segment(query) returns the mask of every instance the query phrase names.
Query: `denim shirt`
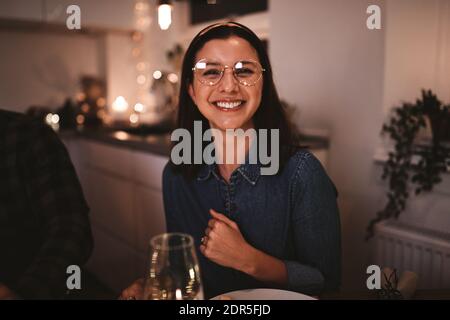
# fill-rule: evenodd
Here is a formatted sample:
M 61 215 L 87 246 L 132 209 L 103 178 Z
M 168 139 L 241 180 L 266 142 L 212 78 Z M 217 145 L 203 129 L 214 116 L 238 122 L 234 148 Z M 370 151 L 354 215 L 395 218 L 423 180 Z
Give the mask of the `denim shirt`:
M 174 173 L 170 166 L 166 165 L 163 175 L 163 194 L 168 232 L 183 232 L 193 236 L 199 260 L 201 275 L 206 298 L 234 290 L 268 287 L 274 287 L 269 284 L 260 282 L 246 274 L 236 270 L 218 265 L 205 257 L 199 250 L 200 243 L 210 218 L 209 209 L 212 208 L 236 222 L 243 236 L 251 246 L 283 261 L 286 265 L 288 284 L 282 288 L 309 294 L 314 294 L 337 289 L 340 284 L 341 269 L 340 226 L 339 214 L 336 201 L 337 193 L 336 188 L 317 159 L 308 151 L 300 150 L 290 158 L 283 168 L 275 175 L 260 175 L 260 164 L 243 164 L 233 172 L 228 183 L 219 175 L 215 165 L 204 165 L 195 179 L 190 180 Z

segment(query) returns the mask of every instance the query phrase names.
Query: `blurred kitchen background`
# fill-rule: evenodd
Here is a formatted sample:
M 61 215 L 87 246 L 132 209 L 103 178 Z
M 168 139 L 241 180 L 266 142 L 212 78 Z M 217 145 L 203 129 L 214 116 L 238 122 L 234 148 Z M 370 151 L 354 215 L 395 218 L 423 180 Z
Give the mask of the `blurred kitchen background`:
M 450 289 L 450 180 L 448 172 L 442 175 L 443 181 L 430 192 L 410 198 L 406 209 L 396 222 L 377 228 L 375 237 L 365 241 L 368 223 L 386 203 L 387 182 L 381 180 L 382 166 L 387 159 L 388 143 L 380 136 L 381 128 L 393 108 L 405 101 L 413 102 L 421 96 L 421 89 L 431 89 L 442 102 L 450 104 L 450 0 L 247 0 L 188 1 L 126 0 L 1 0 L 0 5 L 0 108 L 30 114 L 40 118 L 57 130 L 68 148 L 90 205 L 96 247 L 87 268 L 99 282 L 116 293 L 136 278 L 143 276 L 147 257 L 147 244 L 150 237 L 165 230 L 161 185 L 161 171 L 168 159 L 168 133 L 174 125 L 181 60 L 189 42 L 199 30 L 214 22 L 232 20 L 248 25 L 266 43 L 280 96 L 290 109 L 290 117 L 300 130 L 305 142 L 321 161 L 338 188 L 343 240 L 343 292 L 363 292 L 366 288 L 366 268 L 371 264 L 415 271 L 419 276 L 419 288 L 426 290 Z M 77 4 L 81 10 L 81 30 L 69 30 L 66 25 L 68 5 Z M 378 5 L 381 9 L 381 29 L 369 30 L 366 25 L 369 5 Z

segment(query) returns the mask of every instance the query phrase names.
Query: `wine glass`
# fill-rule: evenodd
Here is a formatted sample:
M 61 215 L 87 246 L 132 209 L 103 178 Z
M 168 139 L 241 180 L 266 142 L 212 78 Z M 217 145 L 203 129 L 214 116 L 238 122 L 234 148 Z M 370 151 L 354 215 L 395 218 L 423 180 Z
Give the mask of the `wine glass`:
M 144 288 L 144 299 L 153 300 L 201 300 L 204 298 L 200 275 L 199 266 L 194 246 L 194 241 L 191 235 L 180 233 L 166 233 L 153 237 L 150 242 L 150 260 Z

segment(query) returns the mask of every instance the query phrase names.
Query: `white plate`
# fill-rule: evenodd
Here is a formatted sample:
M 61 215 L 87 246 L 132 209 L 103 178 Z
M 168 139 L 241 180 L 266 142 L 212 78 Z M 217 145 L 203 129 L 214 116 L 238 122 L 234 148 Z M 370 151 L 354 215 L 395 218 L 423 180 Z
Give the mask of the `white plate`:
M 283 290 L 273 289 L 249 289 L 247 290 L 242 290 L 234 291 L 222 294 L 215 297 L 210 300 L 275 300 L 317 300 L 316 298 L 296 292 Z

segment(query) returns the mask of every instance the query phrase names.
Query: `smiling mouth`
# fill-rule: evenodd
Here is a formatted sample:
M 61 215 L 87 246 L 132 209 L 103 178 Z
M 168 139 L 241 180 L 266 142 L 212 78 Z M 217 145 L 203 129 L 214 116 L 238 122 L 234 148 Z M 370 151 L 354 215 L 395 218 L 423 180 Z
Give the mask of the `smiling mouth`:
M 227 111 L 225 112 L 231 111 L 235 111 L 240 109 L 245 105 L 246 101 L 244 100 L 236 100 L 234 101 L 216 101 L 212 102 L 212 106 L 213 105 L 218 109 L 222 111 Z

